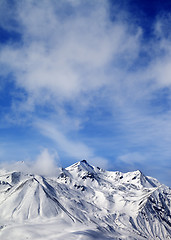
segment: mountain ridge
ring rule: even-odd
[[[95,233],[103,232],[107,237],[114,237],[114,239],[142,239],[170,239],[171,235],[171,218],[170,214],[171,210],[171,189],[165,185],[161,184],[155,179],[146,176],[139,170],[131,172],[125,173],[111,171],[107,171],[98,167],[91,166],[85,159],[66,168],[61,168],[57,177],[48,177],[14,171],[7,172],[1,171],[0,176],[0,216],[1,222],[34,221],[37,219],[61,219],[73,227],[77,225],[86,226],[95,229]]]

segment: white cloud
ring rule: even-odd
[[[34,165],[34,171],[39,174],[41,175],[48,176],[57,176],[58,172],[56,159],[58,159],[58,157],[57,153],[53,154],[50,154],[48,150],[49,149],[44,149],[41,153],[37,158]]]
[[[10,171],[18,171],[30,174],[36,174],[44,176],[58,176],[59,172],[59,170],[57,164],[59,160],[59,158],[57,152],[50,153],[48,149],[43,149],[41,153],[33,160],[28,160],[17,162],[5,162],[0,165],[3,168]]]
[[[46,1],[37,2],[29,1],[30,2],[18,3],[18,11],[15,19],[21,23],[21,31],[23,44],[18,47],[10,44],[2,49],[0,61],[8,66],[16,78],[17,85],[25,89],[34,103],[49,102],[53,100],[59,102],[68,100],[73,101],[79,99],[79,104],[84,103],[83,95],[86,93],[90,94],[102,87],[115,84],[114,82],[120,80],[115,75],[115,80],[111,84],[111,77],[109,73],[106,73],[108,64],[116,64],[123,59],[130,62],[137,56],[139,47],[139,39],[141,35],[140,31],[137,29],[134,34],[129,33],[127,25],[120,22],[112,23],[108,14],[108,7],[107,3],[95,1],[91,4],[88,0],[86,5],[73,5],[71,8],[72,2],[68,1],[64,5],[60,2]],[[71,12],[68,17],[65,16],[66,6],[70,8]]]

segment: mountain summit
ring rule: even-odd
[[[138,171],[124,173],[118,172],[106,171],[98,167],[91,166],[85,159],[66,168],[61,168],[59,175],[53,178],[13,171],[15,172],[0,171],[0,237],[5,240],[13,237],[13,239],[24,239],[22,235],[15,238],[16,230],[20,227],[20,231],[24,231],[29,237],[26,239],[41,239],[37,236],[47,239],[64,239],[65,236],[69,239],[77,239],[76,235],[80,239],[140,239],[171,239],[171,189],[166,186],[162,185],[155,179],[151,177],[146,177],[142,172]],[[42,232],[41,227],[47,230]],[[60,228],[64,229],[61,234]]]

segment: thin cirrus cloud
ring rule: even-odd
[[[169,148],[170,142],[170,106],[171,76],[170,72],[171,60],[170,35],[166,34],[166,24],[169,20],[161,16],[157,17],[153,27],[153,36],[149,39],[143,39],[143,28],[137,25],[131,15],[128,15],[127,10],[112,8],[115,13],[115,18],[111,18],[110,5],[108,1],[64,1],[43,1],[15,1],[12,9],[9,1],[1,1],[1,27],[18,35],[1,44],[0,54],[1,72],[2,79],[8,76],[15,86],[15,91],[9,111],[3,118],[8,119],[13,119],[13,123],[20,122],[24,114],[26,123],[42,135],[51,139],[57,146],[58,150],[73,158],[88,158],[97,163],[98,155],[102,166],[113,165],[113,159],[106,160],[107,155],[103,154],[106,143],[110,147],[109,151],[120,161],[135,166],[137,161],[146,164],[149,159],[156,159],[160,167],[162,158],[168,165],[170,152]],[[112,141],[117,143],[117,149],[112,145]],[[22,90],[22,97],[15,97]],[[2,12],[8,12],[7,16]]]
[[[104,158],[100,157],[97,157],[93,149],[80,141],[74,141],[68,138],[65,134],[61,132],[56,125],[48,121],[43,121],[39,119],[37,119],[34,123],[34,127],[39,129],[42,135],[46,136],[47,137],[55,142],[58,149],[59,149],[63,152],[69,157],[71,157],[78,161],[78,160],[83,159],[89,159],[90,164],[91,163],[96,162],[99,166],[104,168],[109,166],[108,165],[108,160]]]

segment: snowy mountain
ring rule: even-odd
[[[125,173],[106,171],[98,167],[91,166],[84,160],[64,169],[60,169],[60,173],[55,177],[47,177],[31,174],[13,171],[9,172],[3,169],[0,172],[0,239],[45,239],[53,240],[66,238],[71,239],[81,239],[85,240],[92,239],[159,239],[163,240],[167,239],[171,239],[171,190],[169,187],[162,185],[154,178],[144,176],[142,172],[138,171]]]

